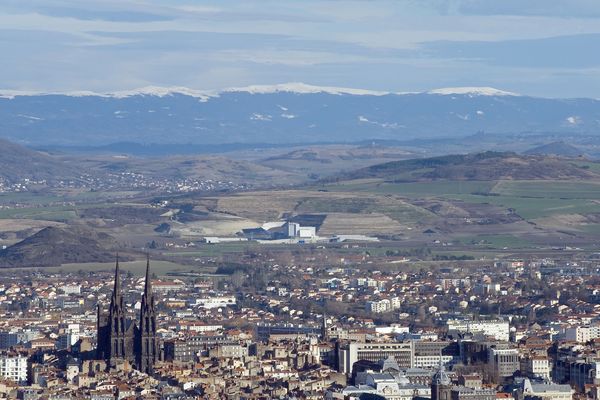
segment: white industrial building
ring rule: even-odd
[[[316,237],[316,227],[312,226],[301,226],[299,223],[289,222],[286,224],[287,228],[287,234],[289,238],[311,239]]]

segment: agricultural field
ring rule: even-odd
[[[500,181],[492,188],[491,193],[507,196],[518,197],[552,198],[565,199],[585,199],[600,200],[600,182],[542,181]]]
[[[290,190],[287,191],[249,192],[207,199],[199,199],[199,203],[215,201],[211,207],[211,211],[250,219],[261,222],[276,220],[280,218],[285,214],[298,213],[326,213],[338,212],[354,214],[383,213],[394,213],[405,216],[408,221],[422,218],[431,214],[426,211],[412,205],[398,196],[384,196],[376,194],[363,193],[324,192],[308,190]]]
[[[600,212],[600,203],[593,200],[546,198],[510,196],[488,196],[466,195],[458,195],[453,197],[469,203],[486,203],[491,204],[512,210],[518,215],[524,219],[529,220],[557,215],[568,214],[583,214]]]
[[[518,249],[531,247],[535,244],[523,238],[514,235],[502,234],[489,234],[487,235],[483,235],[459,237],[455,239],[456,243],[468,246],[473,246],[485,249]]]
[[[327,185],[327,191],[382,193],[397,194],[411,199],[418,198],[438,198],[452,200],[459,200],[469,203],[482,204],[486,203],[512,210],[524,219],[533,219],[562,214],[583,214],[600,212],[600,182],[540,181],[510,181],[505,180],[488,182],[456,181],[440,181],[405,183],[376,182],[372,181],[354,183],[349,182]]]
[[[331,235],[347,233],[369,235],[394,234],[398,234],[407,230],[407,227],[402,225],[399,221],[393,219],[386,215],[379,213],[369,213],[365,214],[355,213],[337,213],[333,212],[328,214],[320,230],[320,235]]]
[[[33,207],[19,208],[0,209],[0,219],[31,219],[49,221],[62,222],[75,219],[78,217],[74,206],[65,206],[61,205],[59,206]]]
[[[443,181],[421,182],[392,182],[381,180],[358,180],[333,184],[325,186],[325,189],[332,191],[362,192],[386,194],[395,194],[412,198],[417,197],[440,196],[458,194],[489,193],[496,183],[495,181]]]

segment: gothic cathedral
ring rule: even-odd
[[[97,359],[106,360],[109,366],[114,366],[118,360],[126,360],[136,369],[144,373],[153,374],[154,365],[158,358],[160,349],[156,331],[156,322],[155,303],[149,269],[149,257],[147,260],[144,292],[142,296],[139,324],[126,317],[123,295],[121,291],[121,284],[118,258],[116,264],[114,286],[108,314],[98,306],[98,315],[97,330],[98,334]]]

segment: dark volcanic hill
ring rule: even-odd
[[[44,180],[51,182],[60,179],[79,179],[80,174],[77,170],[58,159],[48,155],[6,140],[0,139],[0,180],[7,182],[19,182],[25,179],[29,179],[37,181]]]
[[[115,256],[116,243],[110,235],[96,232],[87,228],[77,227],[62,228],[54,227],[47,227],[35,234],[5,249],[0,251],[0,268],[13,267],[42,267],[59,266],[66,263],[107,262],[113,261]]]
[[[349,179],[380,178],[392,181],[401,182],[433,181],[438,180],[472,180],[477,181],[500,180],[552,180],[575,179],[600,179],[600,175],[588,168],[584,168],[567,159],[532,155],[526,156],[513,153],[485,152],[474,154],[445,156],[392,162],[375,165],[342,175],[339,179]]]
[[[557,156],[574,158],[580,156],[584,154],[584,152],[576,147],[562,141],[559,141],[546,144],[532,148],[524,152],[524,154],[529,155],[553,155]]]

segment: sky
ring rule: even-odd
[[[429,90],[442,87],[487,86],[528,95],[548,97],[600,97],[600,0],[397,0],[393,1],[267,0],[230,0],[208,1],[179,0],[1,0],[0,5],[0,90],[111,92],[149,86],[180,86],[196,89],[214,90],[258,84],[275,84],[289,82],[400,92]]]

